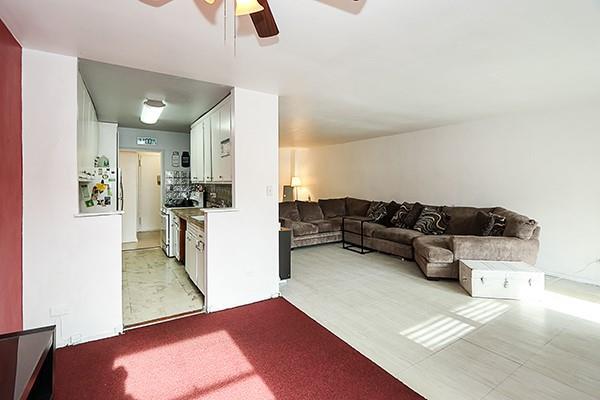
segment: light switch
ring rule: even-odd
[[[272,185],[268,185],[266,188],[266,193],[267,197],[272,197],[273,195],[273,187]]]

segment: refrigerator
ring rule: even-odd
[[[95,167],[93,172],[84,176],[79,178],[80,208],[84,213],[96,213],[113,212],[117,211],[118,177],[118,172],[115,168],[107,167]]]

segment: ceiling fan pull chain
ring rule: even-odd
[[[234,32],[234,36],[233,51],[234,59],[237,55],[237,22],[238,18],[236,17],[234,17],[234,28],[233,26]]]
[[[224,0],[223,2],[223,6],[224,14],[223,12],[224,20],[224,44],[226,47],[227,43],[227,8],[228,0]]]

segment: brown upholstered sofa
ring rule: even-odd
[[[501,207],[489,208],[461,207],[435,207],[447,214],[447,228],[442,235],[426,235],[418,231],[370,222],[367,216],[371,201],[351,198],[320,200],[317,202],[288,202],[280,203],[279,214],[282,226],[290,228],[292,232],[292,248],[342,241],[342,216],[352,216],[353,220],[345,219],[344,224],[344,235],[346,241],[357,245],[361,243],[361,218],[363,221],[363,245],[370,249],[416,261],[427,278],[458,278],[458,261],[468,259],[506,261],[523,261],[534,265],[538,256],[540,228],[534,220]],[[505,225],[501,236],[479,236],[473,232],[473,222],[480,211],[505,217]]]

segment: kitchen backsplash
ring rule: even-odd
[[[190,172],[186,171],[179,171],[165,170],[165,203],[168,203],[174,200],[188,199],[192,190],[194,185],[191,184],[190,177]]]
[[[232,184],[202,184],[197,186],[199,186],[203,189],[206,206],[211,208],[214,207],[219,208],[232,207]]]

